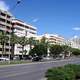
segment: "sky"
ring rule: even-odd
[[[46,33],[54,34],[58,34],[66,38],[69,38],[74,36],[75,35],[80,36],[80,0],[21,0],[21,3],[19,5],[15,6],[17,1],[19,0],[0,0],[0,8],[4,10],[8,10],[17,18],[24,21],[25,22],[34,26],[37,27],[38,35],[40,35]]]

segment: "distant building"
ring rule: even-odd
[[[59,34],[42,34],[44,35],[37,36],[36,40],[37,38],[37,40],[41,40],[43,36],[44,37],[46,38],[46,42],[47,41],[51,44],[61,44],[59,45],[64,44],[64,38],[63,37],[58,35]]]
[[[80,49],[80,37],[74,36],[73,38],[69,39],[68,43],[70,43],[70,45],[72,48],[76,48]]]
[[[42,36],[46,37],[46,38],[50,44],[63,44],[64,40],[65,39],[61,36],[57,34],[45,34]]]

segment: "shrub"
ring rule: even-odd
[[[80,65],[70,64],[66,65],[65,66],[65,67],[73,69],[74,72],[76,77],[80,77]]]
[[[80,50],[78,49],[72,48],[72,54],[76,56],[80,55]]]
[[[62,67],[63,68],[58,67],[58,68],[49,69],[46,73],[46,78],[47,76],[48,80],[75,80],[74,77],[74,73],[72,69],[68,68],[66,68],[66,69]]]
[[[47,80],[76,80],[77,76],[78,77],[80,78],[80,65],[69,64],[67,65],[63,66],[65,67],[60,67],[49,69],[46,73]]]

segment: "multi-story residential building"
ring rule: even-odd
[[[24,36],[28,38],[33,37],[35,37],[37,35],[37,31],[36,27],[34,27],[22,21],[17,19],[13,19],[12,23],[13,23],[14,30],[14,34],[15,34],[19,37],[20,37]],[[14,53],[16,55],[22,56],[20,55],[22,55],[21,51],[22,51],[21,45],[19,44],[15,44]],[[26,45],[24,48],[24,50],[27,50],[27,54],[25,55],[27,55],[30,49],[29,45]]]
[[[46,38],[46,42],[47,41],[51,44],[64,44],[64,38],[56,34],[57,35],[53,34],[46,34],[42,35],[36,38],[38,39],[42,39],[42,37],[45,37]]]
[[[47,38],[49,43],[52,44],[63,44],[64,38],[63,37],[58,35],[59,34],[44,34],[44,38],[45,36]]]
[[[7,11],[0,10],[0,32],[5,33],[6,33],[6,35],[10,36],[10,34],[12,31],[12,17],[11,13],[10,13]],[[3,55],[5,56],[9,56],[11,53],[11,47],[9,43],[9,40],[5,45],[4,51]],[[0,57],[2,54],[2,45],[0,43]]]
[[[80,37],[76,36],[72,37],[74,38],[69,39],[67,43],[73,48],[76,48],[80,49]]]

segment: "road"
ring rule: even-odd
[[[1,67],[0,70],[0,80],[43,80],[44,76],[45,73],[48,68],[59,66],[64,66],[62,65],[73,63],[71,64],[75,63],[76,64],[80,64],[80,58],[76,58],[74,59],[64,60],[56,61],[46,62],[42,62],[34,63],[36,62],[32,63],[17,65],[9,66],[5,67]]]

